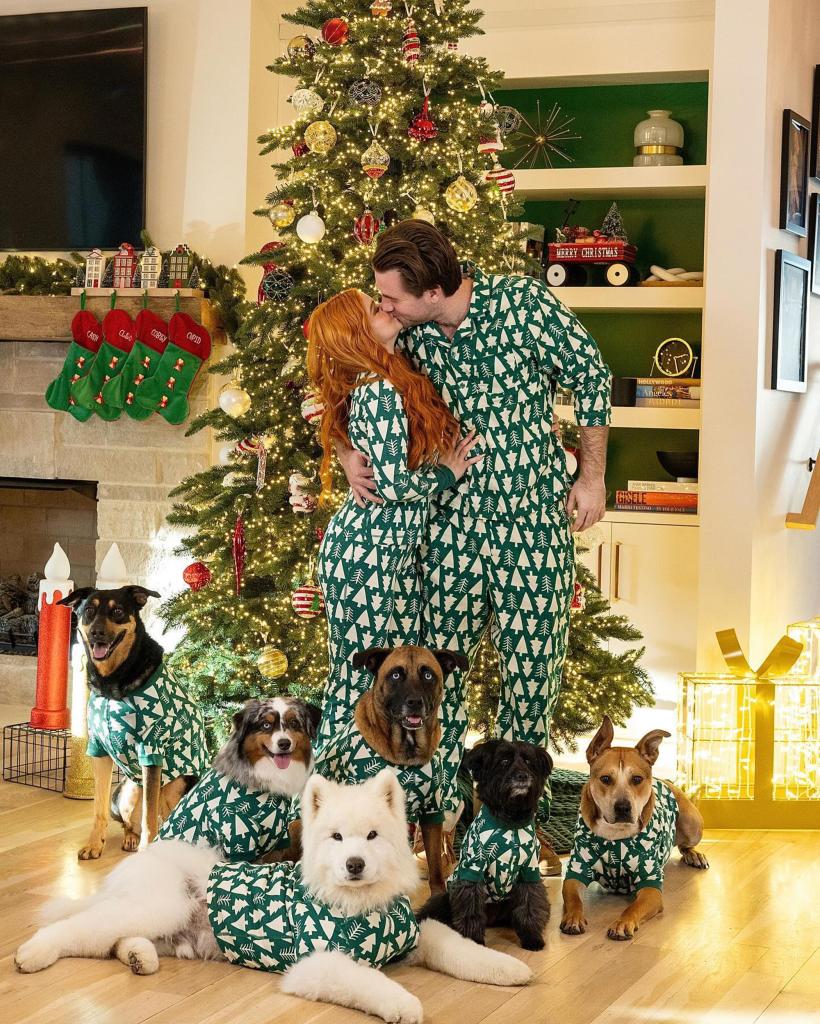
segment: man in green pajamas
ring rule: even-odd
[[[424,642],[427,646],[463,650],[472,660],[487,624],[499,656],[502,681],[496,732],[502,738],[545,745],[565,659],[574,574],[573,531],[590,528],[605,512],[604,470],[610,409],[610,375],[594,342],[574,315],[534,278],[484,275],[477,267],[463,272],[452,246],[438,230],[422,221],[402,222],[379,236],[373,264],[383,312],[391,313],[405,328],[398,342],[416,367],[426,372],[462,426],[478,432],[484,457],[456,486],[432,498],[427,537],[422,552]],[[461,673],[450,675],[442,709],[442,753],[445,782],[444,810],[455,812],[459,803],[454,781],[462,758],[467,728]],[[563,448],[552,430],[554,386],[572,390],[581,437],[578,479],[570,486]],[[365,460],[353,449],[339,454],[353,492],[359,502],[378,501]],[[561,870],[546,842],[543,853],[551,874]],[[538,813],[541,825],[549,816],[548,792]]]

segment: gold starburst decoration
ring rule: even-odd
[[[535,126],[522,114],[522,127],[512,136],[510,148],[514,151],[525,150],[513,167],[517,168],[529,161],[529,167],[534,168],[539,159],[549,167],[553,167],[551,155],[559,156],[568,162],[574,162],[574,158],[559,143],[581,139],[569,127],[576,118],[565,115],[556,102],[546,116],[542,117],[539,99]]]

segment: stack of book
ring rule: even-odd
[[[637,378],[636,401],[636,407],[665,408],[698,408],[700,404],[700,379],[688,378]]]
[[[690,514],[698,514],[698,482],[628,480],[628,490],[616,490],[615,509],[621,511],[656,512]]]

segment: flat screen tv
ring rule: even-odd
[[[146,56],[147,11],[146,7],[0,16],[0,250],[81,250],[95,247],[116,248],[122,241],[137,244],[145,219]]]

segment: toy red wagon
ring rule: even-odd
[[[549,243],[547,249],[546,283],[551,286],[586,285],[589,278],[588,268],[596,266],[605,268],[603,275],[607,284],[614,287],[620,287],[636,282],[639,276],[635,263],[637,248],[626,241],[604,237],[598,231],[580,239]]]

